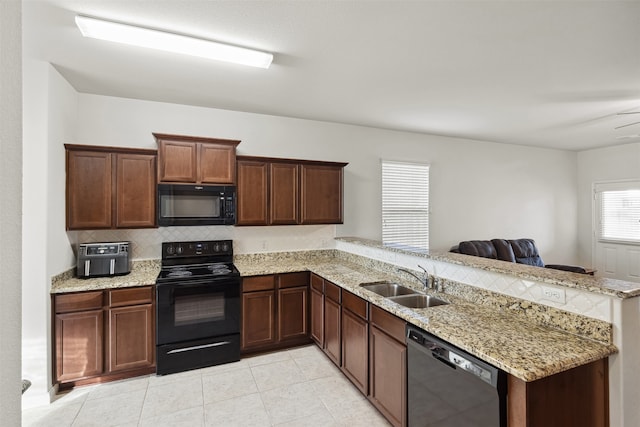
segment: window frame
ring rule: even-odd
[[[385,159],[380,160],[381,170],[381,232],[383,245],[413,252],[429,253],[430,208],[430,181],[431,165],[426,162],[421,162]],[[405,228],[396,226],[394,230],[389,231],[388,222],[406,217],[414,216],[418,211],[420,220],[409,224]],[[397,166],[406,167],[405,176],[397,175],[398,177],[407,179],[393,183],[389,182],[389,170],[385,170],[386,166],[390,167]],[[424,176],[426,180],[423,188],[415,188],[416,181],[406,177],[418,177]],[[391,218],[389,212],[394,210],[393,202],[411,201],[412,203],[403,204],[396,207],[396,218]],[[405,186],[412,186],[413,190],[410,195],[402,194]],[[405,237],[415,235],[416,231],[422,235],[419,239]],[[392,200],[395,194],[399,194],[400,200]],[[390,190],[391,200],[384,195]],[[417,200],[416,194],[423,196]],[[405,238],[398,237],[404,234]],[[413,171],[409,170],[414,167]]]
[[[621,244],[640,246],[640,234],[637,238],[611,237],[603,236],[604,228],[603,222],[604,218],[603,211],[603,193],[630,191],[640,191],[640,180],[625,180],[627,181],[603,182],[593,184],[593,196],[595,204],[594,208],[594,226],[593,233],[597,242],[601,242]],[[640,207],[637,207],[638,215],[640,215]],[[640,202],[640,196],[638,196],[638,202]]]

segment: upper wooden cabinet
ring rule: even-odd
[[[343,223],[343,167],[333,165],[313,164],[303,164],[301,167],[301,222],[304,224],[316,224],[339,223]]]
[[[75,145],[66,144],[66,224],[68,230],[89,229],[134,228],[153,228],[156,222],[156,150],[126,149],[110,147]]]
[[[307,224],[330,224],[343,222],[343,169],[348,163],[326,162],[242,156],[237,157],[237,225],[284,225]]]
[[[233,140],[153,133],[158,145],[158,157],[159,161],[158,182],[179,183],[226,184],[234,184],[236,175],[236,147],[241,141]]]

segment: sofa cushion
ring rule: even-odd
[[[496,250],[497,255],[497,259],[501,260],[515,263],[516,261],[515,255],[510,243],[504,239],[492,239],[491,242],[494,246]]]
[[[544,267],[544,263],[539,254],[537,248],[533,239],[518,239],[516,240],[509,240],[515,256],[515,261],[518,263],[541,267]]]
[[[459,253],[463,254],[476,256],[493,259],[498,259],[496,251],[494,245],[489,241],[484,240],[482,241],[463,241],[458,245],[458,249]]]

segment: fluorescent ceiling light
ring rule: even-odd
[[[143,47],[223,61],[262,68],[269,68],[274,56],[269,53],[176,34],[118,23],[77,15],[75,21],[83,36]]]

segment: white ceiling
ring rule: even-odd
[[[640,120],[640,115],[615,115],[625,111],[640,111],[640,1],[289,1],[207,1],[165,0],[148,1],[24,0],[24,55],[51,62],[79,92],[228,109],[507,143],[575,150],[640,142],[640,124],[614,129]],[[73,22],[76,13],[176,32],[274,52],[274,62],[268,71],[83,38]]]

